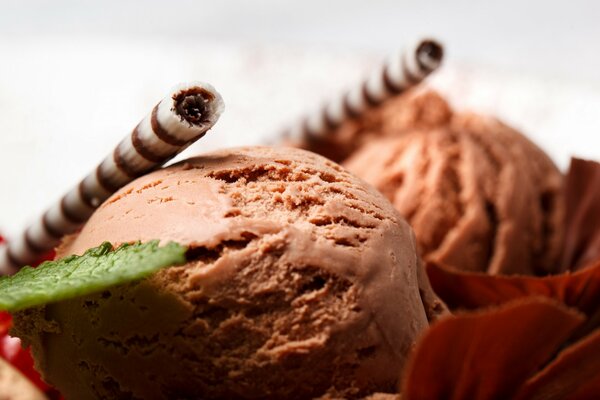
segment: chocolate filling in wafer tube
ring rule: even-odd
[[[400,379],[399,374],[416,339],[446,309],[431,290],[416,251],[416,243],[410,227],[383,196],[332,161],[303,150],[288,148],[246,147],[208,153],[144,175],[121,187],[96,209],[80,231],[63,237],[55,261],[0,279],[0,306],[13,312],[13,334],[32,350],[36,366],[45,381],[57,388],[66,399],[184,399],[362,397],[378,392],[396,394]],[[112,170],[111,181],[115,187],[125,179],[113,157],[97,171]],[[159,134],[150,117],[138,125],[137,131]],[[174,124],[203,114],[195,111],[170,121]],[[181,106],[200,107],[194,97]]]

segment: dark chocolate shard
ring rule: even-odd
[[[456,400],[481,400],[510,399],[521,385],[552,359],[564,343],[583,322],[585,317],[578,312],[550,299],[542,297],[532,297],[525,299],[520,299],[490,310],[459,314],[438,320],[421,338],[411,357],[403,377],[402,398],[407,400],[451,399]]]
[[[562,262],[562,270],[578,270],[586,267],[595,261],[600,260],[600,163],[576,158],[572,158],[570,168],[566,178],[565,188],[566,206],[565,226],[566,230]]]
[[[435,292],[447,305],[452,310],[466,309],[471,310],[499,305],[514,300],[531,296],[541,296],[553,299],[571,307],[576,308],[591,318],[600,311],[600,261],[585,269],[572,273],[568,272],[563,274],[543,277],[521,276],[493,276],[482,273],[477,273],[462,271],[434,264],[427,265],[427,272],[431,285]]]
[[[528,380],[521,388],[515,397],[515,400],[557,400],[561,399],[582,400],[596,398],[600,392],[600,329],[580,341],[562,351],[554,360],[538,373]]]

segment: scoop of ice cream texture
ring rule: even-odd
[[[343,162],[344,166],[382,192],[413,227],[420,251],[426,263],[435,263],[463,270],[485,272],[492,274],[528,274],[543,275],[558,271],[561,245],[563,234],[564,201],[561,194],[563,176],[545,153],[523,135],[494,118],[474,114],[454,112],[442,97],[433,92],[413,92],[391,101],[360,119],[348,123],[322,140],[304,144],[308,148]]]
[[[411,229],[383,196],[336,164],[317,155],[297,149],[239,148],[190,159],[135,180],[104,202],[79,234],[65,240],[58,255],[78,254],[107,240],[115,244],[141,240],[175,241],[188,246],[188,264],[163,269],[149,279],[74,300],[65,301],[16,313],[14,333],[31,345],[36,364],[46,380],[60,389],[67,399],[267,398],[358,397],[377,392],[396,393],[402,366],[418,335],[443,308],[431,291],[416,252],[416,244]]]

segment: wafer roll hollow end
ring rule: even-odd
[[[183,121],[187,122],[191,127],[208,128],[215,124],[224,109],[224,103],[221,96],[210,84],[195,82],[194,83],[178,86],[173,91],[172,100],[173,102],[171,110]]]
[[[424,39],[418,43],[416,50],[416,54],[417,60],[421,66],[431,71],[437,69],[441,65],[444,55],[444,49],[442,45],[438,42],[432,39]]]
[[[18,265],[11,258],[13,257],[9,254],[7,246],[0,246],[0,275],[11,275],[18,271]]]

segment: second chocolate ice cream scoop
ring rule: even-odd
[[[399,101],[396,113],[393,102],[373,117],[377,124],[369,127],[365,134],[371,140],[346,159],[344,166],[380,190],[412,225],[425,261],[471,271],[481,271],[493,274],[530,274],[543,275],[557,271],[563,234],[562,219],[565,211],[561,195],[562,175],[547,155],[525,136],[494,118],[467,113],[454,113],[437,94],[428,93]]]

